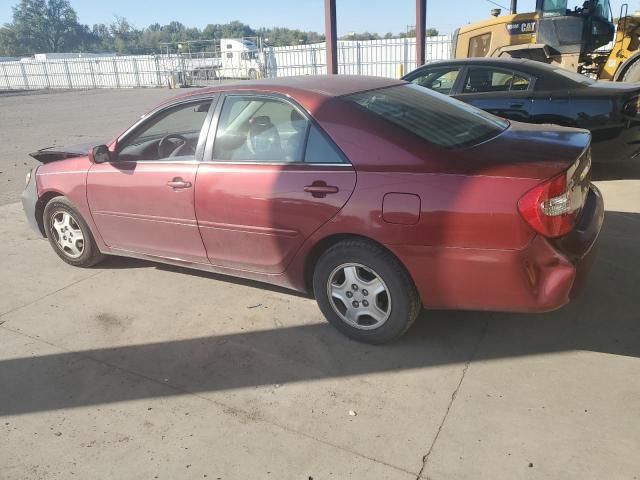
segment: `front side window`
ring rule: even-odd
[[[426,89],[410,84],[357,93],[344,97],[357,104],[372,114],[418,136],[432,144],[449,149],[461,148],[477,144],[497,136],[509,126],[509,122],[469,105],[445,96],[437,95]]]
[[[503,92],[528,90],[529,85],[529,79],[523,75],[516,74],[516,73],[504,70],[495,70],[490,68],[480,67],[471,67],[464,84],[463,93]]]
[[[447,68],[445,69],[439,69],[428,72],[412,80],[412,83],[425,87],[443,94],[449,94],[453,88],[460,71],[460,68]]]
[[[308,121],[294,106],[287,102],[273,98],[254,96],[231,96],[226,98],[219,119],[214,146],[213,159],[221,161],[278,162],[299,162],[303,160],[305,140],[307,135]]]
[[[133,160],[137,161],[144,160],[184,160],[188,158],[194,158],[201,130],[211,104],[211,99],[177,106],[166,110],[154,115],[123,141],[118,152],[118,159],[122,161]]]

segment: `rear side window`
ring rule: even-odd
[[[327,139],[320,133],[316,127],[312,125],[309,131],[307,142],[305,157],[305,162],[317,164],[324,163],[331,164],[346,163],[343,157]]]
[[[305,139],[309,123],[303,115],[289,103],[278,99],[256,96],[230,96],[225,99],[218,126],[214,146],[213,159],[219,161],[280,162],[290,163],[302,161]]]
[[[464,86],[463,93],[503,92],[514,91],[524,91],[528,89],[530,81],[527,77],[507,70],[494,69],[483,67],[470,67]]]
[[[431,143],[447,149],[461,148],[477,144],[497,136],[509,126],[509,122],[472,106],[412,84],[391,87],[353,94],[346,97],[374,115],[418,136]]]

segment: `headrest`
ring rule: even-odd
[[[273,124],[272,124],[269,116],[256,116],[251,119],[249,123],[253,127],[260,127],[267,128],[273,126]]]

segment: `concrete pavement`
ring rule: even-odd
[[[640,285],[640,175],[635,171],[617,171],[601,183],[608,209],[598,258],[585,292],[577,301],[560,311],[543,315],[427,311],[401,341],[375,348],[348,341],[324,322],[313,300],[249,282],[138,261],[114,258],[94,269],[76,269],[61,262],[46,243],[30,232],[9,189],[6,204],[0,207],[0,406],[0,479],[81,478],[362,479],[366,478],[495,479],[636,479],[640,476],[640,299],[637,292]],[[100,94],[74,94],[101,111]],[[17,154],[0,150],[0,163]],[[44,119],[49,115],[47,101],[40,103]],[[37,118],[32,118],[33,127],[47,129]],[[29,151],[26,145],[11,145],[12,149]],[[2,112],[12,109],[0,98]],[[83,125],[76,126],[74,134],[83,134]]]

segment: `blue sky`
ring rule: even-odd
[[[124,16],[138,28],[156,22],[163,24],[176,19],[188,26],[204,27],[207,23],[224,23],[234,20],[239,20],[255,28],[260,27],[280,26],[323,32],[323,0],[191,0],[180,2],[165,0],[134,1],[130,0],[70,0],[81,22],[88,24],[112,22],[114,15]],[[415,0],[337,0],[338,10],[338,29],[340,36],[352,31],[359,32],[367,31],[380,33],[405,31],[407,26],[415,24]],[[488,17],[493,4],[486,0],[428,0],[427,23],[445,33],[451,33],[457,26]],[[0,0],[0,23],[10,22],[12,14],[11,6],[16,4],[18,0]],[[528,11],[534,8],[535,0],[519,0],[519,11]],[[616,17],[623,0],[612,0],[612,7]],[[640,8],[640,0],[631,0],[630,11]],[[508,7],[510,0],[494,0]]]

